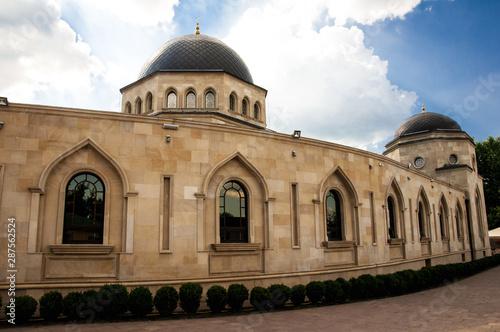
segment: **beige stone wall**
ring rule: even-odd
[[[488,243],[483,241],[485,214],[481,180],[475,172],[452,173],[457,177],[466,177],[475,189],[462,189],[381,155],[330,143],[241,126],[217,124],[216,116],[209,122],[176,118],[177,130],[163,128],[163,123],[173,123],[168,117],[78,110],[17,104],[0,108],[0,119],[5,123],[0,132],[1,197],[0,224],[4,227],[9,217],[16,217],[18,285],[29,289],[47,282],[58,282],[61,289],[117,281],[131,286],[138,283],[154,286],[165,283],[178,284],[186,280],[197,280],[209,285],[230,276],[249,283],[294,282],[372,272],[389,272],[409,267],[418,268],[427,262],[453,262],[470,259],[471,250],[465,215],[467,196],[472,203],[475,198],[468,192],[479,193],[482,212],[477,213],[476,204],[471,204],[472,240],[476,255],[490,254]],[[63,196],[67,179],[80,171],[91,171],[101,176],[108,188],[106,200],[105,246],[87,254],[80,248],[61,247]],[[222,246],[218,237],[218,194],[222,184],[231,179],[240,181],[249,193],[249,245]],[[333,243],[326,241],[325,196],[330,188],[339,191],[343,197],[344,241]],[[429,244],[420,242],[417,217],[418,199],[423,191],[429,205]],[[398,240],[388,244],[387,195],[393,195],[398,205]],[[439,204],[445,200],[449,213],[447,242],[442,240],[439,231]],[[297,187],[298,224],[293,225],[291,195],[292,183]],[[460,222],[465,238],[459,238],[453,217],[457,212],[457,206],[465,213]],[[1,290],[6,288],[6,269],[0,272]],[[298,245],[293,245],[294,226],[298,235]],[[6,266],[6,255],[0,255],[0,266]],[[0,243],[6,243],[6,232],[1,232]],[[482,213],[482,224],[477,220]]]

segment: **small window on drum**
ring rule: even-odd
[[[450,155],[448,160],[451,165],[456,165],[458,163],[458,159],[456,155],[454,154],[452,154]]]
[[[415,158],[414,162],[414,166],[417,168],[421,168],[425,165],[425,161],[423,157],[418,157],[416,158]]]
[[[215,106],[215,96],[213,92],[208,92],[205,96],[205,108],[214,108]]]

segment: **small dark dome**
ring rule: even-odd
[[[428,112],[423,112],[418,114],[411,117],[405,121],[399,126],[394,135],[394,139],[414,134],[426,132],[441,131],[452,131],[459,132],[463,130],[458,123],[452,119],[444,115],[436,113]]]
[[[243,80],[253,84],[253,80],[249,70],[244,62],[236,52],[221,41],[215,38],[200,34],[191,34],[178,37],[169,41],[160,47],[146,62],[142,68],[139,75],[138,80],[159,71],[194,71],[213,70],[226,72]]]

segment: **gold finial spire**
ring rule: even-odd
[[[200,34],[199,27],[199,18],[200,20],[199,16],[196,20],[197,21],[196,30],[195,34],[198,35]]]
[[[422,104],[422,109],[421,107],[422,113],[425,113],[425,107],[423,102]]]

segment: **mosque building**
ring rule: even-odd
[[[149,286],[153,291],[166,284],[177,286],[188,281],[201,282],[205,289],[214,284],[244,283],[249,287],[279,283],[290,285],[340,277],[348,278],[365,273],[378,274],[439,264],[468,261],[490,255],[482,178],[477,172],[475,146],[471,137],[452,118],[425,110],[402,123],[382,155],[342,145],[301,136],[300,131],[280,134],[266,127],[266,90],[254,83],[250,71],[237,53],[221,41],[203,34],[195,32],[166,42],[146,61],[136,81],[122,88],[122,109],[120,113],[14,103],[3,97],[0,104],[0,214],[2,253],[0,266],[9,266],[6,243],[12,242],[7,229],[8,219],[15,219],[15,265],[17,290],[38,298],[45,292],[56,289],[62,292],[95,288],[107,283],[120,283],[128,287]],[[9,283],[7,268],[0,270],[0,293],[5,299]]]

